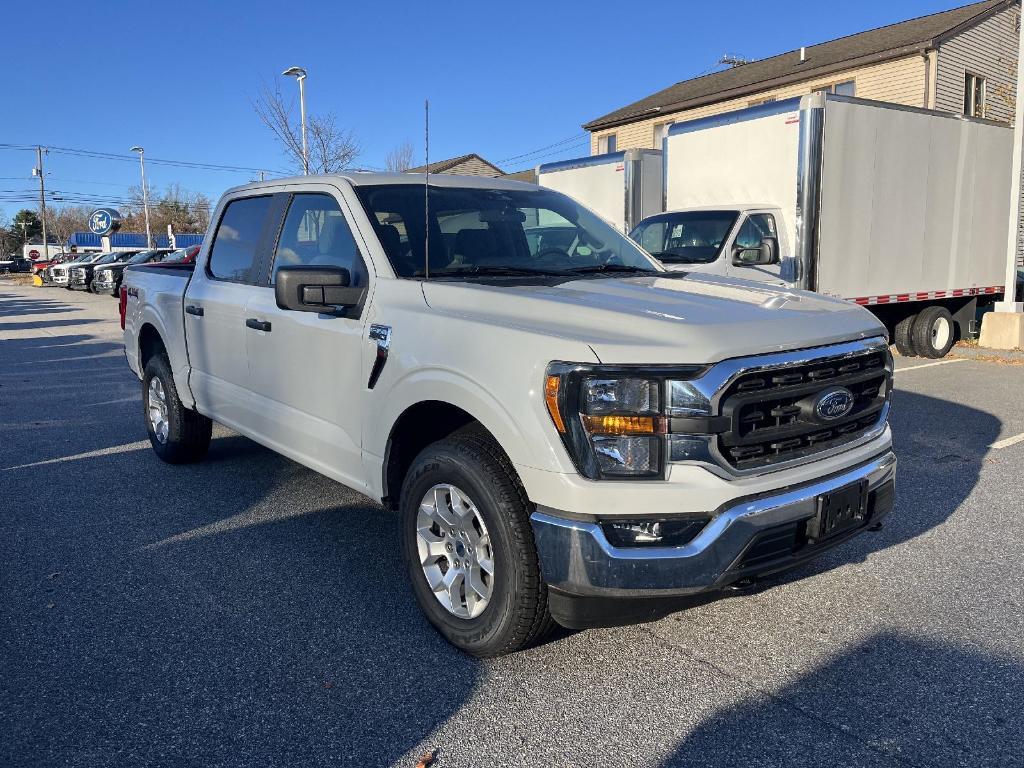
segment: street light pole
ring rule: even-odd
[[[147,248],[153,248],[150,226],[150,220],[148,206],[148,193],[145,175],[144,156],[144,148],[140,146],[133,146],[129,151],[139,152],[143,201],[144,205],[144,213],[146,232]]]
[[[309,172],[309,167],[307,133],[306,110],[304,88],[304,82],[307,76],[306,72],[302,67],[293,66],[283,72],[282,75],[287,76],[292,76],[296,78],[299,86],[300,104],[301,128],[303,174],[308,176]]]

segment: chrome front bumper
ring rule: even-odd
[[[609,543],[599,523],[559,517],[553,510],[540,509],[530,516],[544,579],[551,589],[572,597],[633,598],[687,596],[724,589],[732,583],[753,575],[743,562],[744,554],[766,533],[793,522],[811,519],[817,512],[818,499],[821,495],[867,479],[869,494],[894,481],[898,459],[890,450],[855,468],[811,484],[745,500],[718,511],[704,529],[687,545],[673,548],[615,547]],[[777,571],[802,562],[876,524],[889,510],[890,504],[869,517],[864,525],[821,544],[792,552],[792,557],[763,571]]]

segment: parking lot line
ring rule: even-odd
[[[955,363],[967,362],[967,358],[953,358],[919,365],[910,366],[903,368],[895,369],[894,373],[904,372],[905,371],[914,370]]]
[[[989,447],[993,449],[1003,449],[1020,443],[1024,443],[1024,433],[994,442]]]

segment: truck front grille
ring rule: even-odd
[[[736,470],[751,470],[806,457],[852,442],[876,426],[883,416],[891,385],[887,362],[888,351],[876,349],[856,355],[816,360],[812,362],[742,373],[729,384],[720,401],[721,414],[729,420],[730,429],[718,436],[719,453]],[[835,399],[853,404],[844,413],[823,415],[819,406],[823,398],[834,392],[843,393]]]

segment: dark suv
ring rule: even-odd
[[[90,288],[95,293],[107,293],[116,297],[122,281],[125,267],[134,264],[141,264],[158,261],[170,253],[170,249],[151,249],[135,253],[125,252],[125,257],[111,263],[100,265],[94,270]]]
[[[138,251],[128,251],[126,252],[112,252],[105,254],[93,262],[75,265],[69,269],[67,288],[71,290],[91,290],[91,284],[95,269],[104,265],[114,263],[122,259],[129,258]]]

